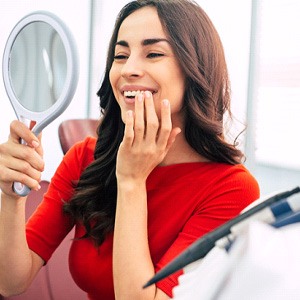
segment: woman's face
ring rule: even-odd
[[[160,119],[160,103],[164,98],[170,101],[173,122],[178,126],[181,119],[180,113],[183,101],[183,97],[185,86],[185,79],[183,74],[166,35],[164,31],[156,10],[154,7],[145,7],[136,11],[127,17],[122,23],[118,33],[117,42],[115,48],[115,57],[110,72],[110,80],[115,97],[120,106],[123,122],[125,119],[125,113],[129,110],[134,110],[135,94],[140,91],[150,91],[153,95],[156,111]]]

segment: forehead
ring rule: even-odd
[[[128,16],[122,23],[119,30],[118,35],[118,40],[124,40],[128,41],[137,39],[142,40],[140,39],[155,38],[167,38],[157,12],[156,8],[149,6],[137,10]]]

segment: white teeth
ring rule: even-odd
[[[138,94],[142,92],[138,90],[136,91],[124,91],[124,96],[127,97],[134,97]]]
[[[143,90],[137,90],[135,91],[124,91],[124,96],[127,97],[134,97],[139,94],[142,93],[146,92]],[[153,94],[156,92],[152,91],[151,93]]]

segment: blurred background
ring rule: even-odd
[[[300,20],[297,15],[300,10],[300,2],[296,0],[199,0],[197,1],[212,19],[221,37],[224,46],[232,87],[232,106],[235,117],[234,132],[238,132],[246,125],[246,130],[239,140],[240,146],[245,152],[247,159],[245,164],[256,177],[261,187],[262,195],[284,189],[290,189],[300,184],[300,142],[298,141],[300,128]],[[0,21],[0,54],[4,51],[6,41],[14,25],[24,16],[36,10],[46,10],[55,14],[65,22],[73,34],[78,48],[80,63],[79,83],[72,102],[65,112],[43,131],[43,144],[45,153],[46,169],[42,179],[50,180],[63,155],[59,143],[57,130],[60,123],[64,120],[74,118],[100,118],[99,103],[96,93],[100,85],[104,71],[107,48],[116,16],[121,7],[129,1],[119,0],[75,0],[71,2],[58,0],[1,0]],[[0,81],[0,143],[5,142],[9,133],[9,123],[16,118],[6,94],[2,79]]]

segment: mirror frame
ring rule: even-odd
[[[73,37],[70,31],[64,23],[55,15],[47,11],[36,11],[25,16],[18,22],[9,35],[5,48],[3,56],[3,60],[2,71],[5,88],[14,110],[18,118],[24,118],[31,121],[35,121],[36,125],[33,129],[33,131],[36,135],[66,109],[72,99],[76,89],[78,81],[78,69],[79,71],[77,48]],[[31,111],[23,106],[18,100],[12,87],[12,82],[10,74],[10,59],[11,53],[15,40],[22,29],[33,22],[43,22],[49,24],[59,35],[65,48],[67,61],[67,70],[65,82],[61,93],[55,103],[49,108],[40,112]]]
[[[11,32],[6,43],[3,56],[2,69],[4,84],[7,94],[17,117],[21,121],[26,124],[31,121],[35,122],[32,132],[37,135],[51,122],[61,114],[69,105],[74,95],[78,81],[78,61],[77,48],[72,34],[65,24],[55,15],[46,11],[37,11],[27,15],[18,22]],[[61,39],[65,49],[67,61],[67,69],[66,78],[61,93],[55,103],[46,110],[37,112],[32,111],[24,107],[19,101],[13,89],[12,79],[11,81],[10,62],[12,49],[15,41],[22,29],[35,22],[43,22],[51,26],[57,33]],[[21,196],[25,196],[31,191],[28,187],[18,182],[14,182],[13,187],[14,191]]]

